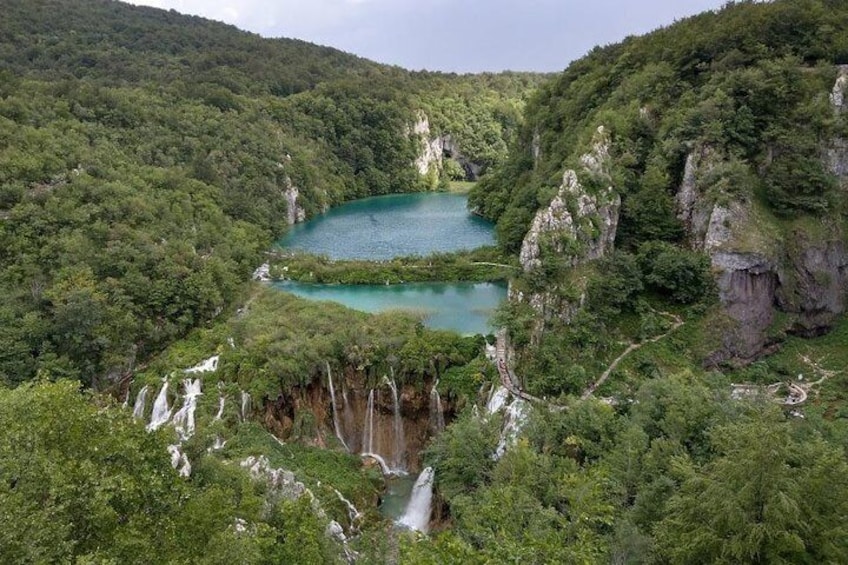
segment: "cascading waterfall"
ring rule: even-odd
[[[517,437],[526,422],[527,416],[527,402],[521,399],[515,399],[509,406],[506,411],[506,421],[501,433],[500,440],[493,455],[493,459],[497,460],[501,458],[509,447],[514,444]]]
[[[346,505],[348,512],[348,517],[351,525],[351,529],[354,529],[356,526],[356,522],[362,518],[363,514],[357,510],[355,506],[337,489],[333,488],[334,491],[341,502]]]
[[[405,466],[403,462],[405,453],[405,439],[398,391],[396,383],[394,379],[394,372],[391,368],[392,378],[386,382],[391,390],[393,398],[393,420],[394,452],[392,460],[393,465],[398,469],[404,469]]]
[[[171,418],[171,410],[168,405],[167,393],[168,385],[167,379],[163,379],[163,385],[154,403],[150,422],[146,428],[149,432],[157,429],[166,423]]]
[[[220,397],[219,395],[219,406],[218,411],[215,416],[213,420],[214,421],[220,421],[223,415],[225,403],[225,398],[222,394]]]
[[[183,405],[173,418],[173,424],[182,441],[188,440],[194,433],[195,429],[195,414],[197,399],[202,393],[200,379],[185,379],[183,382],[185,392]]]
[[[432,467],[427,467],[421,472],[414,485],[409,503],[407,505],[404,513],[397,522],[398,524],[413,530],[419,531],[423,533],[427,533],[429,529],[430,516],[432,511],[432,499],[433,493],[434,471]]]
[[[363,428],[362,447],[361,451],[366,454],[370,454],[374,452],[373,448],[374,428],[374,398],[375,390],[371,389],[368,396],[367,405],[365,416],[365,422]]]
[[[144,418],[144,411],[146,407],[146,403],[147,395],[149,390],[149,386],[145,384],[139,392],[134,404],[133,409],[133,418],[138,420]]]
[[[184,373],[191,374],[211,372],[215,372],[217,368],[220,357],[219,355],[215,355],[207,359],[190,368],[184,370]]]
[[[438,379],[430,390],[430,420],[432,431],[434,435],[438,434],[443,431],[445,427],[444,414],[438,390]]]
[[[488,414],[493,414],[499,411],[507,402],[509,398],[509,392],[504,386],[498,386],[487,403],[486,409]]]
[[[251,409],[251,399],[250,394],[245,391],[241,391],[241,411],[240,413],[242,422],[245,422]]]
[[[345,450],[349,451],[348,445],[346,443],[341,432],[337,414],[337,407],[335,391],[329,361],[326,362],[326,367],[331,398],[331,403],[332,417],[335,434],[338,439],[341,443]]]

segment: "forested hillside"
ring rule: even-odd
[[[0,34],[0,289],[6,298],[0,306],[0,379],[12,385],[38,374],[76,378],[104,386],[127,374],[131,366],[230,306],[262,255],[288,224],[355,197],[431,188],[457,168],[434,166],[421,172],[414,164],[426,140],[412,130],[422,116],[428,116],[433,135],[451,134],[468,158],[484,168],[502,160],[517,129],[524,95],[542,78],[536,75],[460,76],[408,72],[366,61],[333,49],[291,40],[266,39],[202,19],[107,0],[14,0],[4,3]]]
[[[654,335],[668,323],[654,311],[700,303],[698,318],[707,310],[706,325],[712,329],[697,337],[697,361],[711,365],[747,363],[764,353],[787,332],[811,336],[825,331],[844,310],[846,239],[844,69],[838,65],[848,62],[848,43],[839,30],[848,25],[848,13],[840,2],[805,1],[801,2],[733,3],[717,13],[704,13],[648,35],[594,50],[540,90],[529,104],[520,142],[503,169],[481,182],[470,198],[480,212],[496,221],[501,246],[520,255],[526,271],[512,289],[527,298],[513,302],[514,337],[539,349],[528,372],[548,380],[538,390],[577,392],[590,381],[581,371],[596,372],[614,357],[613,342]],[[531,305],[552,331],[540,336],[520,310]],[[828,259],[812,261],[819,252]],[[717,297],[721,308],[710,308]]]
[[[407,72],[301,42],[265,39],[198,18],[102,0],[5,0],[0,18],[0,432],[0,555],[14,562],[139,563],[584,563],[848,563],[848,348],[848,97],[848,4],[834,0],[743,1],[589,53],[555,78],[521,73],[465,76]],[[508,300],[496,315],[500,341],[426,329],[413,314],[370,315],[303,299],[246,281],[286,226],[353,198],[433,188],[479,176],[470,200],[476,211],[497,222],[500,248],[374,264],[289,256],[276,267],[298,278],[354,282],[420,277],[511,277]],[[423,492],[418,532],[409,532],[377,509],[393,496],[386,475],[420,472],[410,499]]]

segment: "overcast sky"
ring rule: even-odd
[[[596,45],[616,42],[629,35],[643,33],[699,12],[720,7],[727,0],[132,0],[131,3],[175,10],[226,22],[268,37],[291,37],[338,48],[379,62],[399,65],[412,70],[423,69],[462,72],[498,71],[503,70],[558,71]]]

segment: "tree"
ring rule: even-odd
[[[658,526],[656,535],[660,554],[671,563],[731,562],[736,563],[803,563],[844,562],[848,559],[848,541],[839,533],[848,526],[848,464],[839,450],[816,438],[803,442],[796,440],[779,412],[771,407],[762,409],[750,420],[717,427],[709,435],[718,457],[701,467],[684,457],[676,460],[675,469],[681,481],[680,491],[669,500],[667,515]]]

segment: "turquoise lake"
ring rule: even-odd
[[[453,330],[461,334],[491,333],[495,330],[488,322],[499,303],[506,298],[507,288],[505,284],[493,283],[413,283],[393,285],[323,285],[282,281],[273,283],[274,287],[311,300],[334,301],[354,309],[371,313],[392,310],[406,310],[424,315],[424,325],[432,328]]]
[[[465,195],[438,193],[417,193],[369,198],[345,204],[303,224],[297,225],[278,243],[285,248],[326,255],[333,259],[357,259],[384,260],[412,254],[425,255],[435,252],[448,252],[494,244],[493,224],[467,212],[467,199]],[[425,325],[432,328],[452,330],[462,334],[489,333],[495,329],[488,323],[491,315],[507,294],[507,285],[498,283],[415,283],[392,285],[323,285],[282,281],[273,283],[274,287],[308,299],[337,302],[354,309],[371,313],[392,310],[406,310],[421,314]]]
[[[295,225],[278,243],[282,247],[327,256],[332,259],[352,259],[385,260],[400,256],[417,255],[472,249],[495,244],[493,224],[467,211],[467,196],[461,194],[441,193],[413,193],[367,198],[346,203],[304,223]]]

